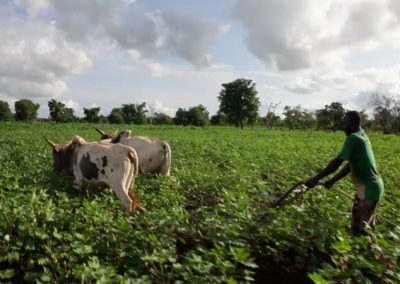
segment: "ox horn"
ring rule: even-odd
[[[106,133],[96,127],[94,127],[96,131],[100,133],[101,135],[105,135]]]
[[[113,132],[113,136],[116,136],[118,133],[118,129]]]
[[[52,148],[54,148],[58,145],[44,136],[42,137],[47,141],[50,146],[52,146]]]

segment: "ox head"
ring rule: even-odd
[[[123,130],[125,131],[121,131],[117,136],[112,139],[112,143],[117,143],[128,144],[124,142],[127,140],[126,139],[132,138],[131,137],[131,131],[129,130]]]
[[[58,144],[44,137],[53,150],[53,165],[54,171],[58,174],[62,176],[73,176],[73,172],[72,167],[74,156],[76,159],[75,153],[76,147],[86,142],[79,136],[75,136],[71,141],[65,144]]]
[[[95,127],[94,127],[96,131],[100,133],[101,135],[101,136],[100,140],[113,139],[117,134],[118,133],[118,129],[112,132],[105,132]]]

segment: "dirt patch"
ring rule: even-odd
[[[176,250],[178,255],[181,256],[185,254],[189,251],[195,248],[196,246],[201,245],[205,247],[210,248],[212,247],[212,241],[204,236],[201,232],[189,232],[175,231],[174,233],[176,240]]]
[[[260,267],[256,270],[255,279],[255,283],[269,283],[290,284],[294,283],[299,284],[313,284],[313,282],[307,275],[307,268],[304,264],[298,263],[299,264],[294,263],[282,264],[275,263],[271,257],[261,257],[256,260],[256,264]]]

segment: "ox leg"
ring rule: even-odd
[[[73,187],[78,190],[81,190],[82,186],[82,184],[80,180],[76,179],[74,179],[73,182]]]
[[[132,212],[134,213],[140,211],[138,210],[142,210],[140,203],[134,188],[134,183],[135,177],[132,171],[132,174],[128,176],[128,177],[126,181],[126,188],[130,197],[132,200]]]
[[[86,184],[83,183],[81,179],[78,179],[76,177],[73,181],[73,187],[78,190],[87,198],[89,198],[89,192]]]
[[[168,177],[170,176],[170,167],[168,162],[166,161],[164,161],[162,166],[161,169],[160,173],[165,176]]]
[[[132,200],[132,212],[135,213],[142,210],[139,200],[134,189],[132,189],[129,191],[129,195]]]
[[[140,203],[135,191],[134,187],[134,183],[136,176],[134,172],[136,171],[130,169],[129,174],[125,181],[125,188],[129,195],[132,200],[132,212],[135,213],[142,210]]]
[[[120,184],[113,186],[112,187],[113,190],[122,203],[122,205],[125,211],[128,216],[131,215],[132,211],[132,201],[127,192],[126,190],[125,192],[124,186],[121,182]]]
[[[171,153],[170,148],[165,146],[164,152],[165,150],[165,155],[164,155],[162,164],[160,168],[160,173],[165,176],[169,177],[170,176],[171,158]]]

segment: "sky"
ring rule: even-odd
[[[207,108],[211,115],[217,112],[219,105],[218,96],[223,84],[242,78],[254,80],[261,104],[260,115],[264,115],[270,103],[278,104],[278,114],[285,105],[301,107],[312,111],[332,102],[340,102],[348,109],[367,110],[370,95],[375,92],[391,96],[400,94],[400,1],[396,0],[217,0],[12,0],[0,0],[0,100],[8,101],[11,108],[18,99],[29,99],[40,104],[39,117],[49,117],[47,102],[53,98],[73,108],[77,116],[83,116],[83,108],[100,107],[102,114],[108,115],[112,109],[123,104],[146,102],[153,110],[173,116],[179,107],[187,108],[201,104]]]

